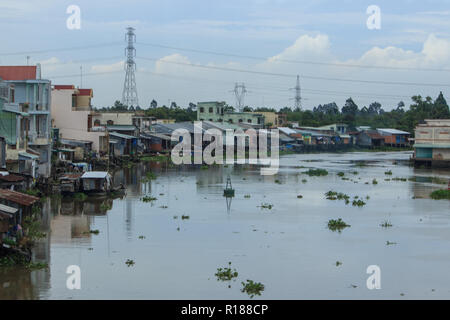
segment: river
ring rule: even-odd
[[[48,263],[48,268],[34,271],[20,269],[0,270],[0,299],[247,299],[251,297],[241,291],[242,283],[248,279],[264,284],[264,291],[252,299],[450,299],[450,277],[446,274],[450,268],[450,200],[430,200],[429,192],[447,187],[450,171],[412,168],[408,163],[411,152],[380,153],[305,154],[282,156],[279,174],[261,177],[259,167],[253,165],[203,168],[168,166],[163,163],[144,163],[115,172],[115,184],[123,183],[127,189],[125,197],[114,199],[89,199],[83,202],[59,197],[48,198],[44,201],[43,228],[49,235],[34,249],[34,260]],[[367,204],[359,208],[338,200],[326,200],[325,193],[330,190],[346,193],[353,199],[356,195]],[[69,275],[66,271],[69,265],[78,265],[81,271],[81,289],[69,290],[65,284]],[[369,265],[379,265],[381,289],[369,290],[366,285]],[[239,276],[231,281],[218,281],[215,276],[218,268],[227,267],[229,261]],[[328,221],[339,217],[351,226],[338,233],[327,229]],[[229,173],[236,194],[234,198],[226,199],[222,195]],[[309,176],[302,173],[309,168],[322,168],[328,170],[328,176]],[[144,182],[142,178],[150,170],[156,174],[156,179]],[[141,201],[146,194],[158,199],[150,202]],[[388,220],[393,227],[384,228],[379,225]],[[272,209],[262,208],[262,204],[271,204]],[[130,266],[125,263],[129,258],[135,264]],[[89,230],[100,230],[97,235]],[[345,172],[343,178],[337,172]]]

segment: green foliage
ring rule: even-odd
[[[229,281],[233,279],[234,278],[238,277],[238,273],[235,268],[232,271],[231,266],[231,262],[228,263],[229,267],[222,268],[218,268],[216,274],[215,272],[215,277],[216,275],[218,281]]]
[[[430,195],[431,198],[436,200],[445,199],[450,200],[450,190],[440,189],[442,190],[437,190],[433,191]]]
[[[88,197],[85,193],[79,192],[81,193],[75,193],[73,196],[74,200],[79,201],[85,201]]]
[[[241,290],[241,292],[247,293],[250,297],[251,298],[252,298],[256,295],[261,295],[261,292],[264,291],[265,286],[261,283],[255,282],[251,280],[247,280],[246,283],[242,282],[243,287]]]
[[[156,197],[148,196],[144,196],[144,197],[140,199],[144,202],[152,202],[157,200],[157,198]]]
[[[388,112],[384,111],[380,103],[376,102],[370,104],[368,108],[364,107],[360,109],[350,97],[340,111],[338,106],[334,102],[318,106],[312,110],[294,110],[286,107],[279,111],[287,114],[287,120],[297,122],[302,126],[321,126],[334,123],[344,123],[350,125],[350,127],[359,126],[369,126],[373,128],[395,128],[409,132],[414,134],[414,129],[419,122],[424,119],[446,119],[450,118],[450,112],[449,107],[441,91],[435,101],[430,97],[423,98],[422,96],[418,95],[412,97],[409,109],[405,110],[405,103],[401,100],[396,107]]]
[[[336,220],[332,219],[328,221],[328,228],[332,231],[336,231],[340,232],[347,227],[351,227],[340,218]]]

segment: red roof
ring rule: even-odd
[[[79,93],[78,95],[81,96],[91,96],[91,98],[93,94],[92,89],[78,89]]]
[[[39,198],[34,196],[29,195],[19,192],[14,191],[7,189],[0,189],[0,199],[5,199],[5,200],[20,204],[20,205],[29,206],[35,203],[35,202],[39,201]]]
[[[75,86],[74,85],[54,85],[54,89],[59,90],[68,90],[73,89],[71,90],[75,89]]]
[[[0,66],[0,77],[4,80],[31,80],[36,79],[36,66]]]

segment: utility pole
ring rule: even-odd
[[[127,47],[125,49],[125,54],[127,58],[125,66],[125,70],[126,72],[124,85],[122,99],[122,104],[128,106],[138,106],[138,97],[136,83],[135,75],[136,67],[135,59],[136,55],[136,51],[134,47],[134,43],[136,42],[136,37],[134,31],[135,29],[131,27],[127,27],[127,32],[125,38],[127,43]]]
[[[29,64],[30,56],[25,57],[27,58],[27,66],[29,66]]]
[[[235,83],[235,89],[229,92],[233,92],[235,94],[236,102],[236,107],[239,112],[242,112],[244,107],[244,100],[245,94],[249,91],[247,91],[244,83]]]
[[[302,106],[301,101],[302,101],[301,92],[300,82],[299,75],[297,75],[297,80],[296,85],[294,88],[290,88],[290,90],[295,90],[295,96],[293,99],[295,102],[295,109],[297,110],[301,110]]]

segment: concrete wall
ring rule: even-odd
[[[115,113],[105,112],[101,112],[94,115],[93,114],[92,120],[93,126],[95,121],[96,120],[100,120],[101,125],[106,125],[108,121],[112,121],[114,125],[132,125],[132,118],[135,114],[134,112],[132,113]]]
[[[52,126],[59,128],[61,138],[91,141],[93,142],[92,148],[97,152],[101,151],[100,139],[105,136],[105,132],[88,132],[88,117],[91,111],[72,111],[72,94],[76,91],[71,89],[67,90],[58,90],[52,89],[52,108],[51,112],[52,122]]]

